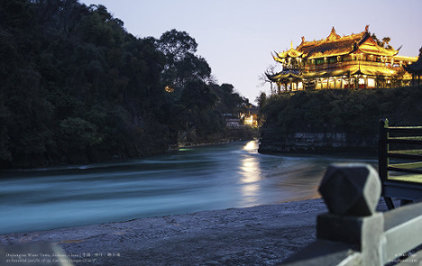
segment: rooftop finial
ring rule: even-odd
[[[290,49],[293,49],[293,42],[291,41]]]
[[[365,28],[365,32],[368,32],[369,30],[369,25],[366,25]]]
[[[302,45],[305,41],[305,37],[303,36],[301,37],[302,43]]]
[[[334,26],[333,26],[330,34],[327,38],[328,41],[331,41],[336,40],[340,38],[340,35],[337,34]]]

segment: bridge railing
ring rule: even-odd
[[[382,194],[390,210],[394,207],[392,197],[406,201],[413,201],[422,199],[422,126],[402,126],[396,127],[390,126],[387,119],[382,119],[379,125],[379,148],[378,152],[379,164],[379,173],[382,184]]]
[[[381,194],[381,184],[378,174],[370,165],[362,164],[335,164],[330,166],[320,184],[319,191],[323,198],[329,212],[317,216],[317,240],[301,251],[286,260],[283,264],[290,265],[383,265],[395,260],[422,243],[422,203],[415,203],[382,213],[375,211]],[[422,262],[422,253],[418,252],[408,259],[417,261],[416,265]]]

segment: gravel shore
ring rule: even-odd
[[[246,208],[211,211],[206,211],[190,214],[137,219],[123,222],[58,229],[47,231],[24,233],[16,233],[0,235],[0,257],[5,256],[10,248],[29,243],[42,242],[53,242],[58,244],[66,253],[75,265],[212,265],[216,264],[243,265],[271,265],[278,264],[291,255],[311,242],[315,240],[315,229],[316,215],[327,211],[322,199],[309,200]],[[4,257],[0,262],[6,262]],[[8,265],[18,265],[12,263]]]

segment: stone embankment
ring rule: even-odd
[[[375,138],[368,138],[352,136],[343,132],[326,132],[322,133],[306,132],[298,132],[287,135],[283,135],[275,128],[260,129],[261,131],[259,150],[260,153],[287,153],[291,152],[296,153],[328,153],[363,154],[374,154],[376,150],[374,147],[377,147]]]

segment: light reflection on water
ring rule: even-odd
[[[199,147],[151,158],[115,163],[108,163],[28,170],[17,170],[0,173],[0,233],[41,230],[61,227],[117,221],[122,221],[135,218],[195,212],[195,211],[220,209],[268,204],[318,197],[316,190],[327,165],[332,162],[349,161],[344,159],[315,156],[283,156],[257,154],[257,141],[252,141],[205,147]]]
[[[247,151],[246,155],[242,156],[241,160],[240,173],[241,177],[240,182],[242,185],[241,189],[243,200],[245,205],[258,205],[259,200],[260,186],[261,185],[259,182],[262,176],[260,169],[259,161],[257,156],[250,156],[250,153],[254,154],[258,150],[258,146],[256,141],[249,141],[241,150]]]

